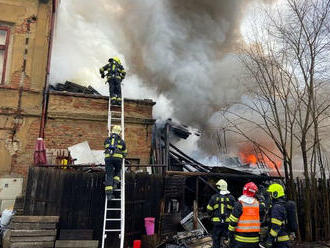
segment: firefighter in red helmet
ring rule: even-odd
[[[229,218],[230,219],[229,228],[228,226],[229,234],[229,238],[231,247],[238,248],[257,248],[259,243],[260,221],[260,216],[263,210],[262,204],[261,206],[256,198],[255,198],[258,188],[255,183],[249,181],[243,188],[243,196],[239,197]]]

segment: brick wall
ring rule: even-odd
[[[26,175],[29,167],[33,162],[34,146],[39,133],[42,101],[42,91],[44,87],[46,73],[50,26],[50,19],[52,11],[52,0],[42,4],[39,0],[0,0],[0,23],[11,30],[5,81],[0,87],[0,176],[10,174]],[[49,119],[45,131],[47,148],[66,148],[77,143],[87,140],[92,149],[103,149],[102,144],[107,133],[106,129],[107,121],[107,97],[87,97],[83,95],[66,93],[52,93],[49,102]],[[148,162],[151,140],[152,110],[153,102],[149,100],[128,100],[125,111],[127,138],[129,152],[128,157],[139,158],[142,164]],[[18,88],[22,74],[22,65],[24,60],[25,48],[27,48],[25,75],[23,85],[24,90],[20,96]],[[35,15],[38,19],[29,23]],[[25,47],[26,38],[29,38],[27,47]],[[30,32],[27,31],[30,25]]]
[[[45,141],[47,149],[64,149],[75,144],[88,140],[91,149],[102,150],[104,140],[107,134],[107,98],[102,96],[98,97],[85,97],[87,95],[67,93],[52,93],[49,100],[48,119],[45,131]],[[140,163],[149,163],[150,149],[151,149],[152,125],[154,121],[152,118],[152,107],[155,103],[150,100],[131,100],[129,99],[125,101],[125,138],[128,149],[128,158],[135,158],[140,159]],[[27,129],[26,140],[21,143],[21,148],[12,158],[12,172],[26,176],[28,171],[29,166],[33,163],[33,158],[34,146],[39,133],[40,119],[38,118],[28,117],[21,128]]]

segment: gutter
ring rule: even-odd
[[[43,92],[42,112],[41,117],[41,121],[39,133],[39,138],[44,138],[44,134],[47,117],[48,104],[49,94],[49,78],[50,70],[51,56],[53,44],[53,40],[55,23],[55,17],[57,2],[57,0],[52,0],[52,7],[50,21],[50,30],[48,47],[47,62],[45,81]]]

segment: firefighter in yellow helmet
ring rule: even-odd
[[[120,59],[117,57],[113,57],[108,60],[109,63],[104,66],[100,69],[100,73],[102,78],[106,77],[108,81],[106,81],[109,85],[109,93],[111,100],[111,104],[118,105],[120,105],[122,100],[121,95],[121,83],[124,78],[125,78],[126,74],[124,68],[121,63]]]
[[[289,248],[289,234],[292,232],[296,232],[297,228],[296,209],[295,203],[292,201],[287,201],[285,198],[285,192],[283,186],[277,183],[273,183],[268,187],[267,192],[269,193],[272,200],[272,205],[270,217],[270,221],[271,221],[268,235],[265,241],[260,243],[259,247],[266,248],[272,248],[270,247],[279,248]]]
[[[124,141],[120,136],[121,132],[121,127],[117,125],[112,127],[112,132],[109,137],[107,137],[104,143],[105,151],[105,167],[106,171],[105,180],[105,192],[108,198],[111,199],[113,191],[119,185],[120,181],[120,174],[122,163],[123,158],[126,157],[127,153],[126,145]]]
[[[211,197],[207,206],[207,210],[211,218],[213,225],[212,237],[213,241],[213,248],[220,248],[221,237],[225,238],[227,237],[228,229],[229,217],[235,203],[235,199],[228,190],[228,186],[226,180],[220,179],[216,184],[218,192]]]

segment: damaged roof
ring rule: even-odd
[[[63,91],[76,93],[80,93],[94,95],[101,95],[100,93],[91,86],[86,87],[69,81],[66,81],[64,84],[60,83],[55,84],[57,85],[52,85],[50,86],[50,90],[55,91]]]
[[[180,123],[175,122],[174,123],[170,117],[167,121],[167,122],[170,126],[170,130],[177,136],[180,138],[187,139],[191,134],[192,133],[188,130],[188,126]]]

